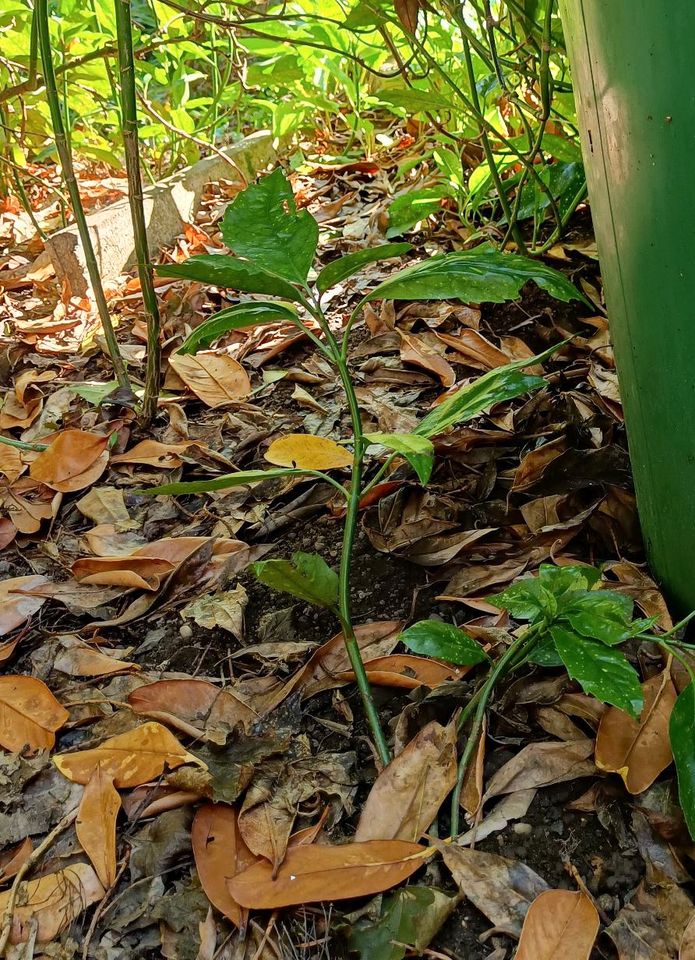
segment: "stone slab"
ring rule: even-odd
[[[182,231],[184,224],[192,221],[198,209],[204,187],[209,182],[221,179],[240,182],[234,167],[216,153],[149,187],[143,191],[150,254],[154,256],[164,246],[171,243]],[[114,279],[132,266],[135,261],[134,240],[128,199],[124,198],[86,216],[102,281]],[[76,226],[72,225],[53,234],[45,243],[58,278],[68,281],[73,296],[84,296],[91,290],[82,248]],[[223,150],[251,181],[277,159],[272,136],[269,131],[260,131]]]

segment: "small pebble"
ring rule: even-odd
[[[520,836],[527,836],[531,834],[533,830],[533,827],[530,823],[521,822],[513,825],[513,832]]]
[[[181,638],[185,640],[191,639],[193,635],[193,631],[190,625],[184,623],[179,629],[179,633]]]

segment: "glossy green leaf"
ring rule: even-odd
[[[569,565],[541,564],[539,571],[539,576],[545,587],[551,591],[558,598],[567,592],[579,590],[586,591],[595,585],[601,578],[601,571],[594,567],[586,565]]]
[[[248,259],[262,269],[292,282],[304,285],[315,254],[318,238],[318,224],[307,210],[297,211],[292,187],[280,167],[243,190],[227,208],[221,224],[222,236],[231,250],[238,255]]]
[[[508,611],[511,616],[519,620],[535,622],[544,618],[548,623],[555,618],[558,609],[557,598],[552,591],[547,588],[540,577],[528,576],[512,584],[504,590],[487,598],[488,602],[501,609]]]
[[[528,657],[530,663],[548,668],[555,668],[564,666],[562,659],[552,638],[549,634],[542,637],[534,647]]]
[[[400,639],[406,647],[415,653],[460,665],[473,665],[489,660],[488,656],[478,643],[462,630],[450,624],[435,620],[426,620],[413,624],[400,635]]]
[[[250,326],[284,321],[299,322],[296,312],[285,304],[268,301],[249,301],[236,304],[217,313],[199,325],[189,336],[177,352],[184,354],[195,354],[198,350],[207,348],[215,341],[229,331]]]
[[[695,685],[691,682],[678,697],[671,713],[669,730],[671,746],[674,758],[677,774],[680,805],[691,837],[695,840]]]
[[[634,635],[635,630],[632,624],[633,601],[628,597],[613,591],[596,590],[598,591],[577,591],[564,595],[564,600],[559,615],[562,620],[567,622],[574,631],[586,637],[597,639],[608,645],[616,645]]]
[[[195,255],[180,264],[164,264],[156,267],[155,272],[160,276],[187,279],[244,292],[276,295],[284,299],[295,301],[301,300],[301,296],[291,283],[262,269],[256,265],[227,255]]]
[[[525,284],[531,280],[558,300],[566,301],[585,299],[575,286],[560,273],[541,262],[515,254],[505,254],[485,244],[468,251],[439,255],[404,269],[383,282],[365,297],[365,301],[380,299],[424,300],[455,299],[476,303],[490,302],[498,303],[517,298]]]
[[[174,495],[195,494],[226,489],[294,475],[315,475],[319,472],[292,468],[280,468],[264,470],[248,470],[204,480],[171,483],[136,491],[139,495]]]
[[[396,198],[390,205],[388,211],[388,226],[385,237],[389,238],[401,235],[441,208],[442,199],[451,195],[452,191],[445,185],[413,190]]]
[[[518,361],[494,369],[483,375],[470,384],[462,387],[447,397],[427,414],[416,426],[414,432],[419,435],[429,437],[435,436],[452,426],[463,421],[469,420],[498,403],[512,399],[545,386],[545,380],[541,377],[525,373],[524,368],[543,362],[564,345],[564,341],[528,360]]]
[[[364,266],[370,263],[402,256],[413,248],[410,243],[404,242],[400,243],[388,243],[358,251],[341,257],[328,264],[320,271],[316,280],[317,289],[323,293],[341,281],[355,274]]]
[[[251,565],[251,570],[260,582],[280,591],[285,592],[311,603],[332,609],[337,609],[339,582],[337,574],[319,555],[298,552],[293,554],[292,561],[278,559],[259,561]]]
[[[643,697],[638,674],[621,651],[596,640],[584,637],[559,625],[550,627],[551,635],[570,677],[579,682],[585,692],[594,696],[602,702],[614,705],[634,717],[638,717],[643,705]]]
[[[423,485],[427,484],[431,476],[434,460],[434,448],[432,443],[428,438],[415,434],[401,434],[371,433],[364,436],[369,443],[379,444],[397,453],[402,454],[411,465],[417,474],[420,481]]]

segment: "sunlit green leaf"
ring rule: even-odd
[[[431,476],[434,459],[434,448],[432,442],[425,437],[415,434],[402,434],[370,433],[365,435],[365,439],[370,443],[379,444],[395,452],[402,454],[411,465],[417,474],[420,481],[423,485],[427,484]]]
[[[677,772],[680,805],[691,837],[695,840],[695,685],[691,682],[678,697],[671,713],[669,730],[670,740]]]
[[[418,654],[435,658],[459,665],[474,665],[488,660],[487,654],[475,640],[462,630],[450,624],[435,620],[425,620],[412,625],[399,636],[407,648]]]
[[[441,199],[451,195],[451,190],[445,185],[413,190],[396,198],[390,205],[388,211],[388,226],[386,234],[387,238],[401,235],[426,218],[441,208]]]
[[[570,677],[579,682],[585,692],[594,696],[602,702],[614,705],[634,717],[638,717],[643,705],[643,695],[638,674],[621,651],[596,640],[585,637],[556,624],[549,630]]]
[[[525,284],[531,280],[558,300],[584,300],[583,296],[565,276],[541,262],[515,254],[505,254],[485,244],[471,250],[435,256],[406,268],[383,282],[365,297],[365,301],[380,299],[426,300],[453,299],[476,303],[491,302],[498,303],[517,298]]]
[[[287,281],[266,271],[255,265],[231,256],[203,254],[194,256],[179,264],[163,264],[155,268],[155,272],[161,276],[187,279],[244,292],[276,295],[284,299],[296,301],[301,299],[299,292]]]
[[[297,211],[292,187],[281,169],[278,168],[241,192],[227,208],[221,224],[222,237],[234,253],[250,260],[258,267],[294,283],[305,284],[314,256],[318,240],[318,224],[307,210]]]
[[[289,307],[282,304],[269,301],[250,301],[236,304],[219,312],[202,323],[192,332],[177,352],[184,354],[195,354],[198,350],[208,347],[217,339],[232,330],[255,325],[288,321],[298,323],[297,313]]]
[[[403,242],[404,243],[389,243],[348,254],[333,261],[323,268],[318,275],[316,282],[317,289],[322,293],[338,283],[354,274],[367,264],[382,260],[401,256],[412,249],[411,244]]]
[[[251,565],[251,570],[259,581],[277,590],[288,593],[310,603],[333,609],[337,608],[339,583],[337,574],[319,555],[298,552],[293,554],[292,561],[276,559],[259,561]]]

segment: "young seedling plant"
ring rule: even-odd
[[[222,236],[233,255],[197,255],[180,264],[158,266],[159,275],[185,278],[239,291],[277,298],[243,300],[209,318],[194,330],[179,350],[188,355],[208,348],[231,330],[290,320],[335,369],[343,388],[353,434],[338,441],[295,433],[272,442],[265,457],[274,467],[263,470],[248,470],[212,479],[159,486],[148,492],[178,495],[218,490],[274,478],[303,475],[319,478],[337,489],[346,502],[340,567],[337,573],[317,554],[296,553],[291,560],[271,559],[254,563],[253,572],[262,583],[333,611],[340,623],[347,651],[380,761],[387,765],[391,756],[370,688],[353,623],[350,596],[352,557],[361,500],[382,478],[396,459],[406,460],[423,486],[429,482],[434,462],[433,437],[497,404],[542,388],[546,380],[525,370],[542,362],[558,348],[495,369],[448,394],[410,433],[365,433],[348,360],[349,334],[366,303],[377,300],[460,300],[471,303],[513,300],[530,279],[559,300],[583,299],[566,277],[537,261],[482,246],[467,251],[434,256],[397,272],[362,297],[342,329],[325,314],[322,300],[326,292],[372,262],[403,256],[411,247],[406,243],[387,243],[352,253],[331,262],[310,279],[318,242],[318,224],[307,210],[297,210],[290,183],[279,168],[239,194],[227,209],[221,223]],[[527,642],[518,641],[492,669],[488,685],[526,654]],[[479,647],[466,640],[473,662],[487,660]],[[483,711],[490,695],[480,691],[474,703]],[[350,469],[349,483],[340,482],[332,472]],[[449,659],[443,649],[437,655]],[[464,716],[470,718],[471,704]]]

